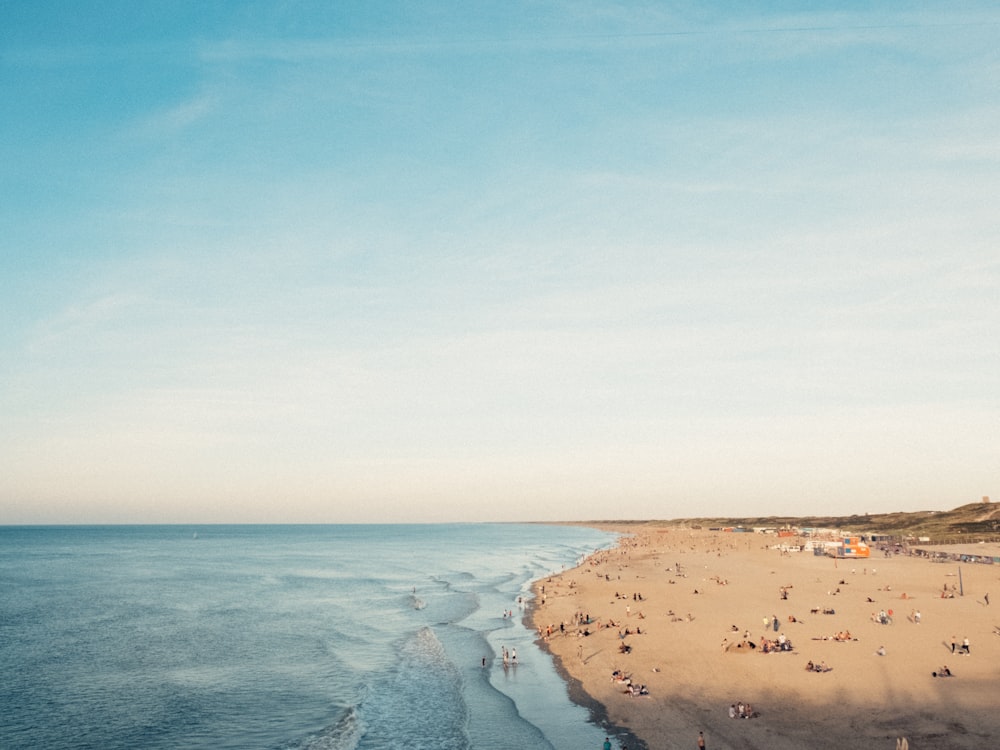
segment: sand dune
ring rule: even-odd
[[[617,549],[593,555],[578,568],[537,583],[532,619],[571,682],[578,679],[588,696],[603,705],[609,722],[630,731],[651,749],[695,746],[698,730],[704,731],[707,747],[788,750],[806,748],[895,748],[897,738],[906,737],[912,750],[1000,747],[1000,601],[991,607],[984,598],[993,588],[1000,597],[1000,565],[942,563],[874,551],[867,561],[836,560],[806,552],[783,553],[769,548],[780,540],[772,536],[628,526]],[[647,685],[649,696],[632,697],[611,675],[617,670],[630,676],[632,686]],[[760,715],[746,720],[729,718],[729,707],[742,700]],[[783,635],[792,650],[764,653],[760,639],[777,640]],[[892,624],[875,623],[880,611],[892,612]],[[809,661],[831,668],[823,673],[805,670]],[[931,676],[946,664],[955,675],[949,678]],[[970,654],[959,654],[964,639],[969,638]],[[580,624],[580,615],[590,615],[592,624]]]

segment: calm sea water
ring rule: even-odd
[[[587,711],[572,704],[549,658],[533,644],[534,634],[522,625],[518,597],[526,597],[532,580],[576,563],[582,555],[611,544],[612,536],[587,528],[526,525],[388,525],[384,526],[0,527],[0,748],[22,748],[265,748],[273,750],[504,749],[515,747],[563,750],[600,747],[605,732],[589,722]],[[504,669],[499,657],[504,647],[517,650],[518,666]]]

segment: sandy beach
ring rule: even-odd
[[[910,750],[980,750],[1000,743],[1000,629],[1000,602],[988,603],[991,590],[1000,598],[1000,565],[940,562],[874,550],[868,560],[840,560],[807,552],[782,552],[771,545],[802,543],[803,539],[649,526],[605,527],[623,534],[614,550],[597,553],[573,570],[537,582],[530,619],[581,700],[595,700],[597,715],[635,736],[612,737],[615,749],[637,739],[649,749],[697,747],[698,731],[704,732],[705,747],[781,750],[808,748],[895,748],[899,737],[907,739]],[[731,707],[742,703],[753,718],[731,718]],[[936,676],[946,666],[953,676]],[[806,670],[809,662],[825,671]]]

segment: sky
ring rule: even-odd
[[[995,2],[587,2],[63,2],[0,0],[0,524],[536,521],[869,513],[950,508],[1000,494],[1000,10]]]

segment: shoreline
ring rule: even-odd
[[[994,616],[987,600],[990,587],[1000,592],[1000,565],[935,563],[923,558],[873,552],[868,560],[847,560],[769,549],[780,541],[772,536],[716,532],[642,524],[599,524],[592,526],[619,534],[616,547],[591,553],[578,567],[534,581],[525,623],[533,626],[539,646],[551,654],[574,702],[587,708],[595,722],[630,750],[696,742],[698,731],[704,731],[708,747],[785,750],[804,746],[833,747],[845,744],[892,748],[897,738],[907,737],[912,747],[965,750],[989,745],[1000,729],[992,697],[1000,676],[1000,611]],[[616,670],[629,674],[633,684],[647,684],[650,695],[632,697],[611,675]],[[760,715],[752,721],[733,721],[727,709],[738,701],[749,702]],[[764,642],[780,638],[790,644],[787,650],[765,652]],[[874,622],[881,608],[894,612],[892,626]],[[830,672],[817,674],[804,668],[808,662],[829,663]],[[945,664],[956,675],[952,680],[932,677]],[[969,637],[971,652],[962,656],[961,642]],[[583,613],[590,616],[591,625],[580,625]]]
[[[567,669],[561,656],[553,651],[546,640],[542,638],[536,638],[534,642],[543,651],[551,657],[556,671],[566,686],[570,701],[586,710],[591,722],[602,730],[609,737],[618,742],[620,746],[629,750],[649,750],[647,744],[627,728],[615,725],[611,720],[606,706],[588,693],[582,682]],[[531,588],[534,595],[526,604],[522,621],[527,630],[537,633],[534,620],[536,610],[537,592],[534,588],[539,581],[534,581]]]

